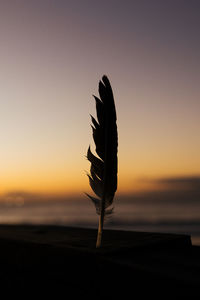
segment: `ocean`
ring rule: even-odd
[[[142,198],[133,199],[129,197],[118,197],[115,202],[114,211],[112,215],[106,219],[104,228],[136,231],[157,232],[178,233],[191,235],[193,245],[200,245],[200,201],[152,201],[154,200],[147,201]],[[15,203],[0,203],[0,224],[42,224],[64,226],[69,226],[93,228],[98,228],[98,218],[94,206],[90,200],[83,196],[83,198],[79,199],[56,201],[25,201],[27,202],[19,201]]]

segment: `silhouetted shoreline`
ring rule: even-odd
[[[140,295],[153,295],[159,298],[168,295],[195,295],[200,283],[199,275],[200,267],[200,247],[192,246],[190,236],[155,233],[134,232],[110,230],[105,230],[103,234],[103,246],[100,250],[95,248],[97,230],[91,229],[53,226],[17,225],[0,225],[0,275],[1,287],[6,290],[13,289],[19,293],[41,292],[50,295],[54,292],[61,295],[64,291],[66,296],[80,297],[90,299],[99,299],[106,295],[108,297],[123,296],[125,300],[130,293]]]

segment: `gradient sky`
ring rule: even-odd
[[[98,94],[98,82],[104,73],[110,78],[114,93],[118,118],[119,144],[119,192],[127,193],[150,188],[149,179],[169,178],[200,175],[200,114],[200,0],[145,0],[132,1],[60,0],[0,0],[0,7],[0,158],[0,194],[15,191],[22,191],[50,193],[81,193],[89,190],[88,180],[84,172],[89,169],[89,164],[84,156],[90,143],[93,147],[89,113],[95,115],[95,104],[91,94]]]

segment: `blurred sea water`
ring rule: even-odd
[[[175,233],[188,234],[192,236],[192,245],[200,245],[200,201],[182,201],[145,201],[142,199],[132,200],[121,197],[115,201],[114,211],[113,215],[106,220],[104,228],[136,231],[159,232]],[[82,199],[78,199],[62,201],[28,201],[24,202],[19,200],[17,203],[0,203],[0,224],[43,224],[65,226],[97,228],[98,224],[98,217],[96,213],[95,208],[90,200],[83,197]]]

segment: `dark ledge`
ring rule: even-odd
[[[88,299],[101,299],[105,294],[109,297],[123,296],[126,300],[134,288],[135,294],[152,296],[163,299],[159,292],[160,288],[165,290],[164,295],[186,295],[190,296],[199,289],[200,255],[199,247],[192,246],[190,236],[186,235],[107,230],[103,231],[103,244],[101,249],[95,249],[97,230],[54,226],[6,225],[0,225],[0,281],[6,289],[10,286],[20,289],[20,293],[30,291],[42,291],[51,296],[52,291],[60,294],[67,290],[67,295],[75,297],[84,297]]]

